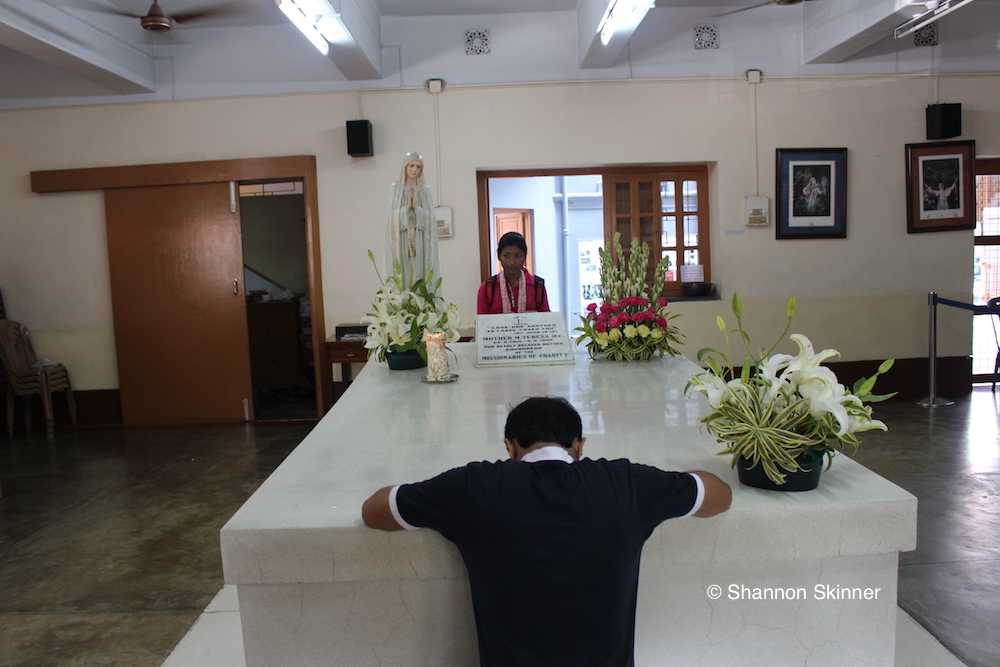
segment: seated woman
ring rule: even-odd
[[[516,232],[508,232],[502,236],[498,244],[497,255],[504,270],[483,282],[479,289],[477,303],[477,314],[489,314],[535,312],[550,312],[544,280],[533,275],[524,268],[527,252],[527,246],[524,237]]]

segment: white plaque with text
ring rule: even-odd
[[[477,367],[531,365],[574,364],[573,347],[568,335],[563,313],[531,313],[478,315],[476,321]]]

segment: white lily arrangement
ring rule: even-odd
[[[457,342],[460,337],[458,326],[460,322],[459,307],[457,303],[446,303],[438,294],[442,282],[441,278],[434,279],[432,268],[426,277],[416,281],[409,289],[405,290],[401,268],[397,261],[394,274],[386,279],[374,298],[371,312],[361,319],[361,323],[368,325],[365,346],[369,351],[369,356],[384,362],[387,353],[399,354],[415,349],[426,363],[426,345],[423,339],[425,333],[445,333],[448,342]],[[375,265],[374,254],[369,250],[369,257]],[[381,277],[376,264],[376,273]]]
[[[705,393],[712,411],[700,420],[706,429],[727,447],[717,454],[731,456],[733,468],[741,459],[748,470],[760,463],[768,478],[777,485],[785,484],[786,473],[800,471],[802,459],[809,451],[828,456],[828,468],[834,453],[848,446],[859,447],[858,433],[872,429],[887,430],[886,424],[872,417],[872,409],[864,404],[885,400],[896,394],[872,395],[877,377],[891,369],[894,359],[885,360],[872,377],[859,379],[849,391],[822,362],[840,353],[830,348],[815,354],[811,341],[801,333],[789,336],[799,347],[798,355],[772,354],[778,343],[769,350],[754,352],[742,323],[742,303],[738,294],[733,294],[732,309],[737,321],[736,329],[728,333],[722,316],[717,318],[717,324],[725,339],[725,352],[709,348],[699,350],[697,358],[708,365],[706,372],[691,377],[685,388],[686,395]],[[737,334],[748,353],[738,376],[731,360],[730,333]],[[778,342],[788,333],[796,308],[794,296],[789,298],[786,308],[788,322]]]

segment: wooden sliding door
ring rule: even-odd
[[[331,388],[324,380],[322,347],[326,336],[319,241],[318,190],[315,156],[278,157],[38,171],[31,172],[32,192],[44,193],[103,189],[105,193],[114,319],[123,420],[126,425],[203,423],[244,420],[243,400],[247,398],[247,417],[253,419],[248,341],[245,310],[239,213],[233,211],[229,182],[303,181],[308,277],[311,311],[312,349],[318,415],[322,415],[325,397]]]
[[[229,182],[107,189],[105,193],[107,231],[118,369],[124,425],[235,422],[253,417],[239,212],[233,212]]]

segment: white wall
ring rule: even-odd
[[[10,316],[31,328],[40,355],[66,362],[80,390],[117,387],[102,197],[99,193],[31,194],[28,173],[33,170],[303,154],[317,155],[326,327],[356,320],[367,311],[377,281],[365,251],[382,249],[385,197],[407,151],[421,151],[437,205],[454,207],[454,237],[440,241],[446,298],[460,301],[465,320],[472,323],[479,276],[476,169],[527,166],[575,166],[646,162],[712,162],[713,277],[725,296],[722,302],[676,304],[688,354],[717,342],[714,314],[728,314],[728,297],[736,290],[745,297],[751,330],[763,338],[780,332],[785,297],[794,292],[801,305],[796,327],[820,346],[841,349],[844,360],[926,356],[927,291],[962,300],[971,299],[972,232],[906,234],[904,144],[924,139],[924,107],[939,98],[963,103],[965,139],[976,138],[979,155],[1000,155],[1000,75],[770,78],[755,88],[741,79],[474,86],[449,86],[437,97],[421,89],[363,92],[363,108],[374,127],[375,158],[351,158],[346,154],[344,121],[357,117],[358,95],[353,92],[0,112],[0,283]],[[848,147],[847,239],[776,241],[773,227],[746,229],[741,220],[744,195],[774,193],[774,149],[780,147]],[[945,307],[939,314],[939,354],[964,355],[971,351],[970,315]],[[756,142],[752,121],[756,91]]]

